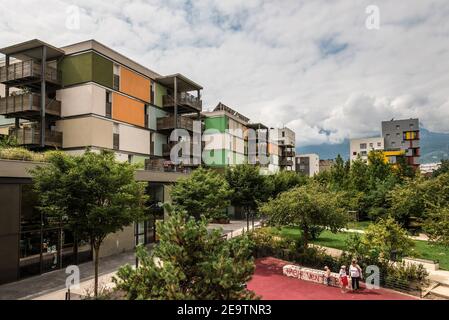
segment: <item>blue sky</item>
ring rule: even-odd
[[[227,1],[121,0],[101,1],[81,0],[77,1],[59,0],[37,1],[3,0],[0,15],[0,47],[37,37],[58,46],[93,38],[132,58],[138,62],[162,74],[181,72],[204,86],[203,99],[206,108],[212,108],[220,101],[236,109],[255,121],[262,121],[269,125],[287,125],[296,131],[299,146],[326,142],[335,143],[347,138],[378,134],[381,119],[419,117],[426,128],[440,132],[448,132],[449,102],[449,2],[444,0],[370,1],[359,0],[271,1],[265,0]],[[365,25],[367,6],[375,4],[380,10],[380,25],[378,30],[368,30]],[[74,13],[78,13],[79,28],[70,23]]]

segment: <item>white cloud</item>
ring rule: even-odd
[[[448,132],[449,100],[448,94],[449,74],[449,3],[444,0],[409,0],[405,2],[383,0],[375,1],[380,9],[381,20],[380,31],[370,31],[365,28],[366,8],[372,1],[341,0],[337,1],[251,0],[244,1],[200,0],[196,1],[130,0],[95,1],[87,0],[53,0],[47,1],[3,0],[0,15],[0,47],[32,38],[38,38],[59,46],[94,38],[162,74],[181,72],[204,86],[203,96],[207,109],[221,101],[256,121],[262,121],[269,125],[285,124],[295,129],[299,145],[327,142],[338,142],[345,138],[379,133],[381,120],[404,117],[419,117],[425,127],[432,130]],[[66,8],[74,3],[81,8],[80,30],[65,29]]]

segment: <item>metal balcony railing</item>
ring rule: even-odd
[[[1,98],[0,99],[0,115],[11,117],[20,117],[26,119],[32,118],[40,115],[41,109],[41,96],[37,94],[31,93],[27,93],[25,94],[17,95]],[[46,101],[46,106],[45,110],[46,114],[60,117],[61,113],[61,102],[56,100],[47,98]]]
[[[41,134],[39,126],[29,126],[31,127],[17,128],[9,128],[9,135],[15,138],[19,145],[41,145]],[[59,147],[58,148],[62,147],[62,132],[55,131],[49,130],[45,130],[45,146]]]
[[[182,92],[184,93],[179,93],[177,97],[177,104],[187,106],[197,110],[201,111],[202,107],[202,100],[190,94],[186,93]],[[174,97],[169,95],[164,95],[163,98],[163,107],[173,107],[174,105]]]
[[[37,62],[33,60],[27,60],[25,61],[17,62],[12,64],[8,66],[4,66],[0,67],[0,83],[11,84],[17,84],[21,82],[25,82],[33,80],[37,80],[41,78],[41,63]],[[45,80],[57,84],[61,84],[61,73],[58,69],[51,67],[47,65],[46,69],[46,73]]]
[[[158,118],[157,121],[157,129],[158,131],[167,130],[173,130],[175,127],[175,118],[174,116],[170,116],[168,117]],[[184,129],[189,131],[193,131],[193,119],[180,116],[182,117],[178,117],[178,129]]]

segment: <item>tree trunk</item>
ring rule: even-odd
[[[99,259],[99,254],[100,246],[95,245],[94,248],[95,253],[94,270],[95,268],[94,274],[95,272],[94,279],[94,295],[96,299],[98,296],[98,277]]]
[[[304,226],[302,231],[303,245],[304,249],[307,249],[308,247],[309,231],[308,227],[306,226]]]

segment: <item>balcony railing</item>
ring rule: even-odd
[[[179,165],[175,165],[169,161],[160,159],[160,161],[147,159],[145,161],[145,170],[151,171],[164,172],[173,172],[184,173],[188,173],[192,172],[192,168],[190,167],[183,166]]]
[[[157,129],[158,131],[167,130],[173,130],[175,127],[175,120],[174,116],[170,116],[168,117],[158,118],[157,121]],[[182,117],[178,117],[178,128],[180,129],[184,129],[189,131],[193,131],[193,119],[180,116]]]
[[[17,84],[23,82],[40,79],[41,75],[41,63],[37,62],[33,60],[28,60],[15,63],[8,66],[4,66],[0,67],[0,83],[11,84]],[[47,65],[46,70],[46,75],[45,80],[56,84],[61,84],[61,74],[58,69],[51,67]]]
[[[37,94],[30,93],[24,94],[0,98],[0,115],[11,117],[20,117],[26,119],[32,118],[40,115],[41,109],[41,96]],[[46,114],[60,117],[61,113],[61,102],[56,100],[47,98],[45,110]]]
[[[202,109],[202,100],[190,94],[186,93],[179,93],[177,97],[177,104],[183,106],[187,106],[196,110],[201,111]],[[163,98],[163,107],[173,107],[174,105],[174,96],[164,95]]]
[[[9,133],[10,136],[15,137],[19,145],[41,145],[41,134],[39,126],[29,126],[31,127],[17,128],[10,128]],[[62,147],[62,132],[47,130],[45,132],[45,146],[59,147],[58,148]]]
[[[280,165],[283,166],[293,166],[293,160],[290,160],[284,159],[280,161]]]
[[[170,142],[172,143],[162,145],[162,151],[163,157],[170,157],[170,153],[172,149],[176,144],[176,142]],[[190,157],[194,156],[193,155],[195,143],[191,142],[189,146],[190,148]],[[205,143],[203,142],[202,141],[200,148],[199,152],[200,152],[199,156],[201,157],[201,153],[204,148]]]
[[[283,152],[283,156],[286,157],[294,157],[295,155],[295,151],[290,150],[286,150]]]

